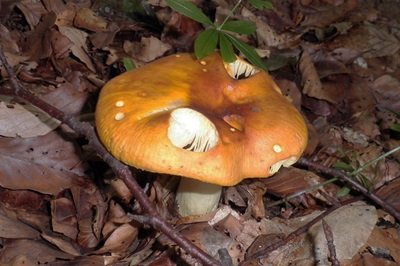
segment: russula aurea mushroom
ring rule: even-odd
[[[301,115],[283,95],[271,77],[265,72],[257,69],[240,58],[232,63],[224,63],[220,56],[216,53],[198,61],[192,54],[177,54],[157,60],[142,67],[123,74],[113,79],[105,85],[100,94],[96,112],[96,124],[99,137],[108,150],[117,158],[127,164],[148,171],[183,176],[177,194],[177,201],[180,213],[184,215],[200,214],[215,209],[218,203],[222,186],[229,186],[237,184],[244,178],[267,177],[278,171],[281,166],[287,167],[296,162],[305,148],[307,140],[307,131],[305,123]]]

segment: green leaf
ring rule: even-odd
[[[237,20],[235,21],[229,21],[224,24],[221,28],[221,30],[229,31],[234,32],[241,34],[249,35],[255,32],[256,30],[256,26],[253,22],[249,21],[241,20]]]
[[[225,34],[225,35],[228,39],[245,57],[254,65],[266,71],[266,67],[259,55],[256,52],[254,48],[240,40],[233,36],[229,34]]]
[[[228,39],[223,32],[219,32],[219,46],[221,55],[224,61],[229,63],[234,61],[236,60],[236,56],[234,52],[232,44]]]
[[[273,4],[269,1],[263,0],[249,0],[249,3],[256,8],[261,10],[264,9],[271,9],[273,8]]]
[[[297,62],[297,58],[293,56],[289,56],[284,54],[279,54],[281,53],[277,54],[271,54],[265,62],[266,68],[270,71],[274,71],[279,69],[287,65],[295,65]]]
[[[136,68],[136,66],[134,62],[131,58],[127,57],[124,57],[122,60],[124,66],[126,70],[127,71],[128,71],[132,70]]]
[[[400,124],[394,124],[389,128],[392,129],[393,131],[400,132]]]
[[[216,49],[218,41],[218,32],[216,29],[212,28],[204,31],[199,34],[195,41],[194,46],[194,50],[196,57],[200,59],[212,53]]]
[[[166,0],[167,5],[177,12],[190,18],[196,21],[204,24],[211,25],[213,24],[211,20],[202,12],[202,10],[197,7],[192,3],[186,0]]]
[[[351,189],[349,187],[345,186],[341,188],[336,194],[337,197],[340,198],[346,196],[350,193]]]
[[[337,161],[333,166],[334,168],[349,172],[355,171],[354,170],[354,168],[349,164],[345,162],[341,161]]]
[[[141,1],[139,0],[123,0],[122,4],[122,8],[125,13],[138,13],[144,15],[145,13],[145,11]]]

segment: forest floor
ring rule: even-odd
[[[284,94],[306,118],[309,135],[307,148],[298,164],[281,170],[271,178],[247,179],[235,186],[224,188],[219,209],[204,216],[180,218],[173,199],[179,178],[131,169],[162,218],[193,243],[225,265],[400,265],[400,151],[400,6],[398,1],[348,0],[275,0],[272,9],[256,9],[246,1],[236,9],[232,19],[251,20],[256,26],[256,34],[237,37],[255,48]],[[100,158],[89,143],[63,123],[33,106],[5,92],[14,89],[4,63],[0,62],[0,190],[0,265],[194,265],[197,261],[166,235],[144,223],[137,214],[146,215],[132,192]],[[16,78],[25,89],[67,114],[77,117],[94,125],[94,113],[99,91],[110,79],[132,67],[138,68],[156,59],[180,52],[192,52],[195,38],[204,29],[203,25],[172,10],[161,0],[138,1],[74,0],[0,1],[0,45],[10,66],[14,69]],[[194,0],[195,4],[212,20],[221,21],[232,9],[237,1],[221,0]],[[334,179],[337,169],[367,189],[364,194],[338,176]]]

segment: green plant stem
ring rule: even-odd
[[[234,13],[239,6],[241,4],[242,0],[239,0],[232,9],[229,15],[227,15],[222,23],[223,24],[220,24],[217,28],[217,30],[221,31],[221,30],[223,26],[230,18]]]
[[[370,161],[366,163],[360,167],[349,174],[350,176],[354,176],[359,173],[361,172],[371,165],[388,156],[400,150],[400,146],[399,146],[385,153]]]

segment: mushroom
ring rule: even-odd
[[[307,129],[303,118],[297,110],[281,93],[279,88],[267,73],[256,68],[240,58],[232,63],[224,63],[219,54],[215,53],[199,61],[192,54],[178,54],[162,58],[137,69],[122,74],[108,82],[101,91],[96,109],[96,125],[98,134],[105,147],[118,159],[129,165],[148,171],[182,176],[177,193],[176,200],[181,216],[198,215],[214,210],[218,205],[222,186],[233,186],[245,178],[267,177],[277,172],[281,166],[288,167],[297,161],[305,148],[307,141]]]

